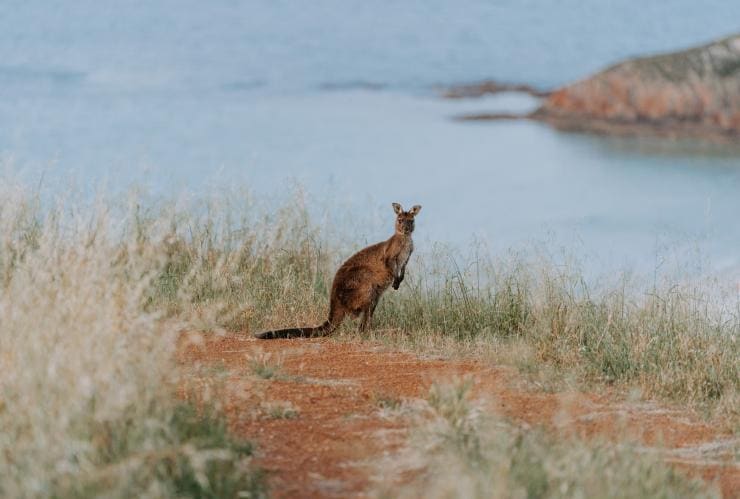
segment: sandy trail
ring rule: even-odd
[[[531,389],[514,370],[474,360],[430,360],[368,342],[343,343],[325,339],[260,341],[237,335],[221,337],[212,336],[194,344],[183,340],[179,356],[182,363],[201,368],[191,381],[196,390],[209,390],[212,384],[209,376],[225,375],[224,390],[219,391],[234,432],[258,443],[258,464],[267,470],[273,497],[364,497],[373,485],[382,481],[374,464],[406,444],[407,429],[402,418],[384,418],[382,405],[426,397],[431,383],[469,374],[475,381],[475,396],[491,401],[490,408],[520,424],[543,425],[553,431],[589,438],[599,437],[617,441],[632,440],[646,452],[661,452],[666,461],[709,481],[718,483],[725,497],[740,497],[740,465],[734,456],[740,442],[730,434],[724,434],[687,411],[672,409],[650,402],[628,403],[610,394],[582,393],[552,393]],[[278,376],[264,380],[256,378],[248,359],[266,357],[281,364]],[[295,417],[275,417],[277,407],[296,411]],[[202,366],[212,366],[212,371],[203,371]]]

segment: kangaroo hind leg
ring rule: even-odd
[[[364,332],[370,327],[373,315],[376,307],[379,301],[380,295],[375,290],[372,294],[368,304],[364,307],[363,311],[362,320],[360,326],[360,331]]]

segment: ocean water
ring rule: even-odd
[[[686,47],[740,31],[740,3],[723,1],[620,2],[545,1],[280,1],[68,1],[24,2],[7,0],[0,16],[0,156],[4,169],[61,191],[71,178],[93,190],[103,182],[113,191],[144,184],[153,194],[206,193],[221,186],[242,186],[258,193],[290,192],[289,184],[302,184],[310,198],[357,214],[358,219],[388,210],[391,201],[424,205],[418,224],[419,240],[465,246],[472,239],[482,240],[497,252],[537,243],[587,260],[593,269],[654,268],[667,258],[686,258],[726,275],[740,275],[740,148],[648,139],[618,139],[560,133],[539,124],[522,122],[464,123],[450,119],[464,112],[531,109],[537,102],[518,94],[447,102],[436,95],[440,86],[489,78],[550,88],[578,79],[625,57]],[[387,235],[381,223],[367,226],[368,240]]]

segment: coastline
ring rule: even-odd
[[[557,130],[574,133],[583,133],[607,136],[622,137],[636,137],[647,136],[672,140],[695,139],[718,145],[730,145],[737,144],[740,139],[740,132],[734,132],[718,127],[710,127],[701,123],[675,120],[659,122],[639,121],[622,121],[594,118],[555,116],[539,109],[534,112],[525,114],[507,113],[476,113],[453,116],[453,120],[463,122],[490,121],[513,121],[522,120],[538,122],[546,124]]]
[[[740,137],[740,35],[734,35],[710,43],[680,51],[627,59],[585,78],[549,91],[537,89],[527,84],[502,83],[491,80],[452,86],[441,92],[442,97],[450,99],[473,98],[504,92],[520,92],[541,99],[539,107],[531,113],[475,113],[454,117],[461,121],[490,121],[516,119],[525,119],[543,122],[558,130],[619,136],[651,136],[670,139],[693,138],[715,143],[735,143]]]

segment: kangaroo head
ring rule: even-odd
[[[402,207],[399,203],[393,203],[392,205],[397,216],[396,217],[395,231],[399,234],[411,234],[414,229],[414,219],[421,209],[421,205],[415,205],[408,211],[404,211]]]

